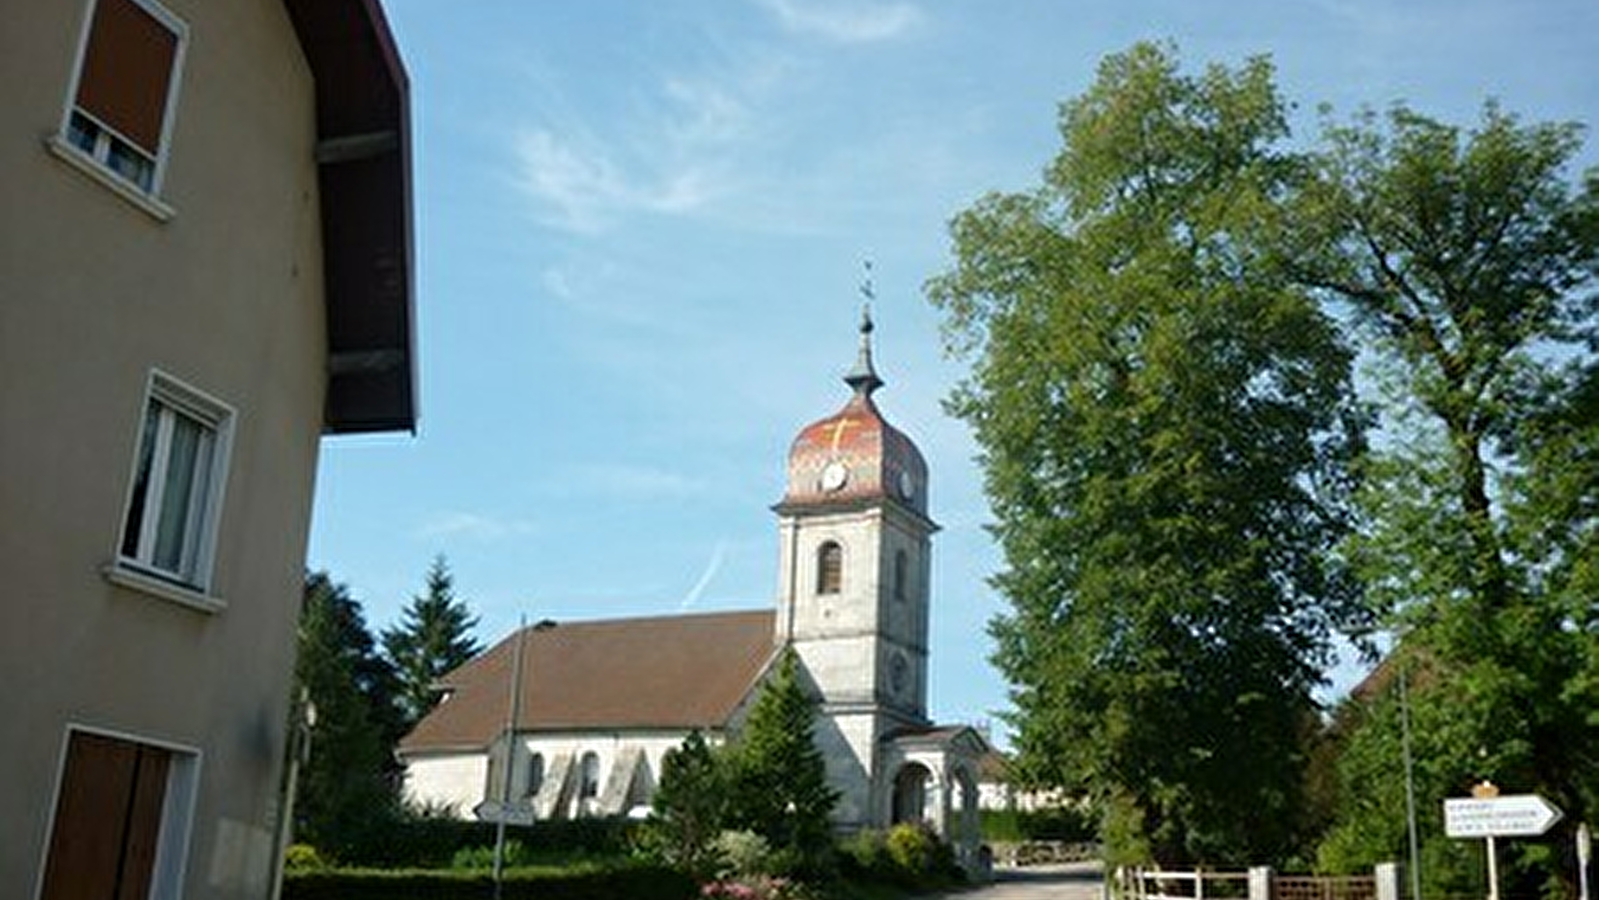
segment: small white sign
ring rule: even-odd
[[[1474,838],[1508,836],[1535,836],[1543,834],[1562,817],[1562,812],[1537,795],[1528,794],[1481,798],[1451,798],[1445,800],[1445,828],[1447,836],[1457,838]]]
[[[473,812],[481,821],[511,825],[532,826],[536,821],[535,810],[531,804],[514,802],[506,803],[496,800],[485,800],[473,807]]]

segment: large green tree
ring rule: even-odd
[[[383,647],[400,680],[399,704],[406,730],[415,725],[437,703],[439,678],[478,654],[481,648],[471,634],[477,623],[464,601],[455,596],[453,575],[444,556],[438,555],[427,572],[424,592],[415,596],[402,612],[402,620],[398,625],[385,630],[382,635]]]
[[[728,796],[726,825],[759,833],[782,858],[783,866],[803,875],[817,874],[832,845],[830,816],[839,794],[828,784],[824,759],[814,740],[815,701],[802,682],[797,653],[785,647],[774,674],[768,680],[734,742],[726,749]]]
[[[316,708],[315,724],[311,731],[308,758],[300,773],[295,810],[295,839],[310,843],[336,858],[357,858],[379,825],[389,820],[397,809],[396,782],[391,748],[395,736],[393,710],[394,680],[386,662],[378,655],[359,603],[324,571],[306,576],[298,634],[298,648],[295,672],[296,696],[305,696]]]
[[[1279,148],[1286,133],[1285,108],[1264,58],[1186,75],[1169,48],[1141,44],[1105,60],[1092,87],[1060,109],[1063,148],[1032,192],[989,196],[953,220],[954,268],[928,283],[929,298],[946,313],[949,344],[974,364],[949,406],[975,429],[1005,566],[994,582],[1011,607],[993,623],[998,664],[1012,682],[1020,762],[1035,781],[1090,790],[1110,810],[1104,831],[1113,859],[1222,863],[1278,859],[1294,842],[1303,764],[1301,741],[1333,627],[1359,606],[1329,552],[1344,533],[1345,464],[1358,443],[1359,421],[1348,401],[1350,357],[1335,326],[1268,252],[1282,227],[1281,200],[1300,166]]]
[[[1469,131],[1402,108],[1328,125],[1311,180],[1293,204],[1296,229],[1286,233],[1296,275],[1347,312],[1375,365],[1373,381],[1382,391],[1385,436],[1365,463],[1360,534],[1349,545],[1374,608],[1401,637],[1391,666],[1409,674],[1425,873],[1437,890],[1459,890],[1477,878],[1478,864],[1442,834],[1440,801],[1487,777],[1516,792],[1537,791],[1565,808],[1572,823],[1596,810],[1599,736],[1599,618],[1592,560],[1596,549],[1596,427],[1593,361],[1595,267],[1599,264],[1599,184],[1573,185],[1566,174],[1580,146],[1579,128],[1569,124],[1525,124],[1490,102]],[[1398,796],[1394,698],[1387,690],[1367,699],[1346,754],[1342,820],[1323,848],[1323,862],[1345,868],[1392,856],[1402,848],[1380,796]],[[1571,867],[1555,861],[1549,844],[1518,842],[1510,873],[1526,891]]]

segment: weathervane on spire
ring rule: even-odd
[[[865,275],[859,290],[863,297],[862,316],[860,327],[860,345],[856,364],[843,380],[857,392],[868,396],[883,384],[873,368],[870,336],[874,328],[871,317],[870,304],[875,298],[875,287],[873,281],[873,265],[871,259],[865,259],[864,264]]]

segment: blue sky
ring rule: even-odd
[[[931,513],[945,528],[935,539],[930,707],[939,721],[978,722],[1005,705],[1005,684],[989,664],[985,623],[1004,606],[985,581],[999,559],[982,526],[988,516],[971,436],[939,406],[963,370],[941,353],[938,317],[921,293],[924,280],[948,267],[947,220],[987,192],[1029,189],[1057,149],[1056,106],[1088,87],[1100,58],[1142,39],[1175,40],[1188,67],[1270,53],[1302,140],[1313,136],[1315,106],[1326,101],[1342,112],[1401,100],[1440,118],[1467,124],[1489,95],[1530,119],[1599,119],[1599,4],[1589,0],[1114,0],[958,2],[838,0],[386,1],[412,81],[421,399],[420,435],[330,439],[324,444],[309,562],[348,584],[376,628],[394,623],[436,553],[445,553],[489,643],[523,616],[556,621],[768,606],[776,593],[776,517],[788,444],[803,425],[838,409],[848,396],[839,379],[853,360],[863,258],[874,260],[880,407],[920,445],[931,467]]]

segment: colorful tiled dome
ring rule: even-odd
[[[857,503],[892,499],[925,516],[927,508],[927,465],[914,443],[884,419],[871,396],[883,383],[873,369],[870,338],[873,328],[869,314],[863,314],[857,363],[844,380],[854,392],[841,411],[804,427],[794,440],[788,457],[787,488],[782,506],[810,506]]]

